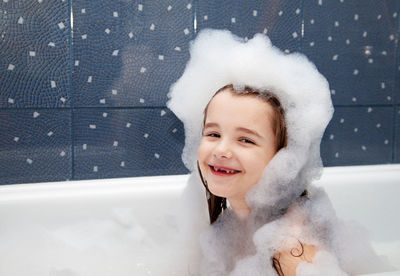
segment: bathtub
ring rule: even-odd
[[[174,233],[176,203],[184,189],[188,175],[147,177],[61,182],[11,185],[0,186],[0,275],[15,276],[49,276],[156,275],[165,275],[153,269],[166,258],[160,257],[173,253],[159,251]],[[324,168],[323,176],[315,185],[325,187],[339,217],[348,220],[356,220],[369,230],[374,247],[380,255],[385,255],[398,271],[382,273],[373,275],[400,275],[400,184],[400,165],[380,165]]]

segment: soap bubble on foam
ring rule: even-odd
[[[229,31],[215,30],[202,30],[191,44],[190,51],[191,56],[182,76],[171,88],[167,105],[183,123],[185,128],[185,145],[182,155],[183,163],[193,173],[184,194],[198,207],[182,211],[186,227],[183,231],[193,231],[185,236],[194,245],[200,230],[208,222],[202,212],[207,209],[203,188],[196,171],[197,150],[200,142],[204,109],[216,91],[228,84],[233,84],[234,90],[241,91],[246,85],[262,92],[269,91],[279,98],[284,110],[288,139],[287,147],[279,151],[266,167],[259,183],[250,190],[246,198],[252,212],[248,223],[242,224],[237,222],[234,212],[226,211],[220,220],[203,231],[200,243],[203,253],[201,268],[201,275],[264,275],[275,274],[270,261],[275,253],[294,245],[287,241],[299,241],[316,246],[319,250],[315,258],[315,263],[299,267],[300,275],[326,275],[326,266],[335,275],[346,275],[341,268],[351,272],[364,271],[356,261],[356,267],[349,268],[346,258],[364,260],[363,251],[368,251],[375,264],[370,266],[370,272],[383,267],[373,252],[366,239],[360,239],[355,244],[352,239],[345,236],[346,231],[352,232],[338,220],[332,207],[324,192],[316,190],[310,196],[311,200],[305,203],[298,199],[300,194],[306,189],[314,190],[309,185],[322,174],[322,162],[320,156],[320,141],[333,113],[329,86],[325,78],[319,73],[314,64],[303,55],[298,53],[286,54],[273,46],[267,36],[258,33],[248,41],[232,35]],[[283,210],[291,206],[291,210],[282,216],[273,211]],[[187,225],[203,225],[197,228]],[[245,236],[250,236],[250,241],[246,240]],[[248,250],[248,256],[242,256]]]

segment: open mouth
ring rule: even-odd
[[[209,165],[210,168],[212,173],[218,175],[232,175],[242,172],[239,170],[237,170],[229,168],[224,167],[216,166]]]

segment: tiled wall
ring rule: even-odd
[[[179,0],[175,1],[61,0],[1,0],[0,8],[0,184],[149,175],[180,174],[187,172],[180,160],[184,139],[183,126],[165,106],[170,85],[179,78],[189,57],[188,44],[202,28],[226,28],[241,36],[250,38],[257,32],[267,33],[275,45],[288,52],[299,51],[305,53],[328,79],[331,86],[335,112],[322,143],[322,157],[326,166],[391,163],[400,162],[400,98],[399,94],[400,54],[398,49],[400,1],[396,0],[377,1],[371,0],[299,0],[229,1]]]

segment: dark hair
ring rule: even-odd
[[[254,96],[270,104],[273,109],[274,116],[273,117],[273,130],[275,134],[275,140],[276,152],[287,145],[287,136],[285,123],[284,116],[284,112],[278,99],[272,92],[266,91],[261,92],[254,89],[248,86],[244,86],[241,90],[236,90],[232,84],[228,84],[217,91],[213,96],[213,98],[219,93],[228,89],[230,91],[235,95],[242,96]],[[217,219],[223,210],[227,208],[226,198],[217,196],[211,193],[208,188],[207,181],[203,177],[199,166],[198,164],[198,169],[202,182],[206,189],[206,193],[210,220],[210,224],[213,224]],[[206,119],[208,107],[212,99],[207,105],[204,111],[203,127],[204,127]]]

